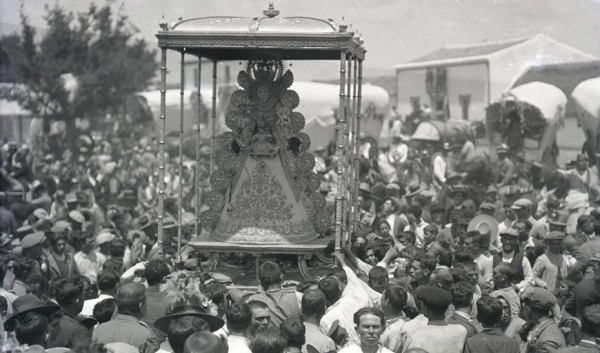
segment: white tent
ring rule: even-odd
[[[295,83],[290,87],[297,92],[300,98],[300,104],[296,110],[304,115],[306,123],[304,130],[311,138],[311,149],[328,144],[335,136],[336,122],[333,111],[339,109],[339,85],[311,82],[304,82],[300,81]],[[368,84],[363,84],[362,89],[361,110],[363,114],[361,122],[361,130],[366,136],[370,135],[376,138],[380,136],[382,121],[371,121],[367,119],[366,111],[374,108],[379,115],[388,113],[389,95],[386,90],[381,87]]]
[[[584,81],[576,86],[571,95],[575,104],[578,122],[581,127],[584,131],[587,137],[590,132],[594,137],[599,133],[600,115],[600,77]]]
[[[541,112],[544,118],[550,123],[554,123],[560,121],[564,116],[567,98],[563,91],[552,85],[536,81],[516,87],[510,90],[508,94],[513,96],[519,101],[528,103],[538,108]]]

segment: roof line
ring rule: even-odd
[[[475,43],[453,44],[448,45],[444,45],[443,49],[461,49],[475,47],[507,44],[515,42],[515,44],[519,44],[520,42],[528,40],[541,34],[537,34],[533,36],[527,36],[509,39],[500,40],[492,41],[487,41]]]
[[[407,63],[395,65],[394,68],[398,71],[420,68],[424,68],[440,66],[445,66],[449,64],[458,65],[470,64],[477,63],[487,63],[489,60],[487,55],[481,55],[475,56],[448,59],[439,60],[435,60],[420,62]]]

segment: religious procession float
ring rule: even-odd
[[[179,168],[183,168],[182,156],[184,129],[184,62],[187,55],[199,57],[198,72],[201,76],[201,60],[213,61],[212,84],[210,175],[211,191],[203,198],[209,209],[200,214],[200,197],[196,201],[196,238],[189,243],[199,251],[217,253],[255,253],[257,263],[261,254],[290,254],[296,256],[302,276],[309,277],[305,261],[313,255],[321,255],[331,240],[335,242],[335,250],[340,251],[359,220],[351,215],[356,214],[358,189],[358,140],[361,128],[362,65],[365,55],[362,39],[344,23],[305,17],[281,17],[271,3],[261,17],[207,17],[182,20],[172,24],[161,22],[161,30],[157,35],[162,56],[161,67],[161,110],[159,130],[160,158],[158,229],[159,241],[163,238],[164,188],[165,120],[180,118]],[[291,88],[295,76],[285,63],[292,60],[339,60],[339,96],[336,145],[337,173],[334,217],[329,216],[324,195],[319,192],[320,178],[314,173],[315,159],[310,152],[311,138],[304,132],[305,118],[298,108],[303,99]],[[240,88],[231,94],[232,109],[224,116],[228,131],[217,136],[216,110],[217,86],[217,64],[223,61],[242,61],[246,64],[236,77]],[[180,115],[175,117],[165,115],[167,55],[168,50],[179,52],[181,57]],[[179,198],[178,231],[181,239],[182,196],[180,192]],[[200,142],[200,108],[198,108],[197,136]],[[198,76],[198,107],[203,98]],[[200,188],[200,179],[196,177],[196,193]],[[196,156],[198,162],[200,154],[198,146]]]

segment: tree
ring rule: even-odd
[[[156,50],[149,48],[145,40],[136,38],[138,30],[125,15],[118,13],[114,14],[109,5],[99,8],[92,3],[87,11],[74,14],[66,11],[58,6],[46,7],[45,19],[48,29],[39,42],[35,42],[35,29],[30,25],[26,16],[22,15],[22,26],[20,34],[0,39],[3,53],[7,55],[11,65],[15,65],[16,84],[12,89],[0,91],[0,97],[18,101],[21,107],[44,119],[48,127],[50,120],[64,120],[68,129],[74,129],[75,118],[104,116],[108,113],[117,114],[122,111],[129,94],[145,89],[153,78],[158,65],[156,59]]]

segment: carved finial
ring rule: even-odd
[[[263,14],[268,17],[271,18],[273,18],[279,15],[279,11],[274,9],[274,5],[273,2],[269,2],[269,6],[267,10],[263,11]]]
[[[169,26],[167,22],[165,21],[164,16],[163,14],[162,19],[159,24],[160,28],[164,31],[168,31],[169,30]]]
[[[343,16],[342,18],[342,22],[339,26],[339,31],[342,32],[346,32],[348,28],[348,26],[345,22],[345,18]]]
[[[339,29],[337,25],[335,23],[333,18],[328,18],[329,22],[329,23],[335,31],[338,31]]]

